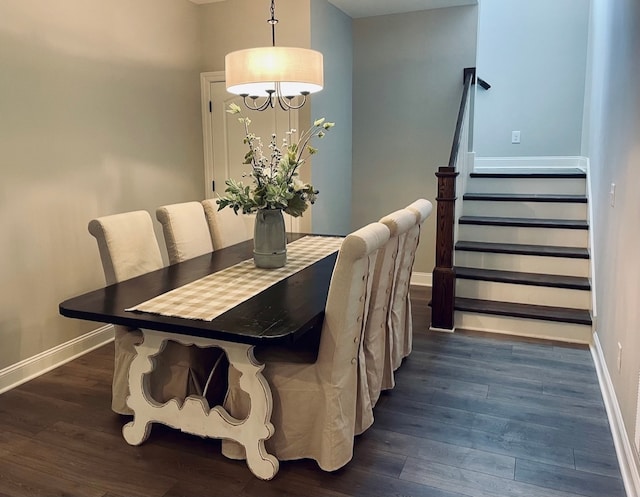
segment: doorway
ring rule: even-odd
[[[242,163],[248,147],[243,142],[245,131],[243,124],[237,121],[238,116],[227,113],[228,105],[234,102],[243,109],[243,114],[251,119],[250,129],[252,133],[261,138],[266,147],[270,140],[272,133],[276,133],[280,141],[290,129],[298,129],[298,110],[284,111],[278,108],[261,112],[249,110],[245,108],[241,97],[228,93],[225,86],[224,71],[201,73],[201,80],[205,181],[205,198],[218,198],[224,195],[226,179],[242,180],[246,184],[252,181],[244,176],[250,172],[250,166]],[[287,231],[300,232],[300,219],[284,214]]]

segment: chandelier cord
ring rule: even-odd
[[[271,18],[267,20],[267,23],[271,25],[272,35],[272,46],[276,47],[275,46],[275,26],[278,22],[278,19],[275,18],[275,0],[271,0],[271,6],[270,8]]]

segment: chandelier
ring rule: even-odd
[[[278,106],[285,110],[302,108],[308,95],[320,91],[323,87],[323,55],[319,51],[294,47],[275,47],[275,27],[278,21],[275,17],[275,0],[271,0],[271,17],[266,22],[271,25],[272,37],[272,46],[253,48],[231,52],[225,56],[225,70],[226,88],[228,92],[241,96],[247,108],[259,111]],[[296,97],[301,97],[295,102]]]

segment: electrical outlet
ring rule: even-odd
[[[519,144],[520,142],[520,131],[512,131],[512,136],[511,140],[512,144]]]
[[[611,183],[610,190],[610,203],[611,207],[614,207],[615,205],[615,201],[616,185],[615,183]]]
[[[618,348],[617,367],[617,371],[619,372],[621,371],[622,359],[622,345],[619,341],[618,344]]]

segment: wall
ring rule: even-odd
[[[483,157],[538,156],[575,156],[580,154],[589,11],[589,0],[482,0],[480,7],[478,41],[477,75],[492,85],[489,91],[477,90],[474,147],[477,155]],[[514,129],[521,131],[521,144],[511,144],[511,133]]]
[[[597,236],[592,251],[596,260],[597,284],[597,338],[603,353],[628,436],[633,442],[638,391],[638,376],[640,369],[640,260],[637,255],[640,242],[638,223],[640,216],[640,197],[637,192],[640,181],[640,97],[637,83],[640,79],[640,3],[635,0],[593,0],[589,49],[588,91],[585,103],[585,147],[582,153],[590,158],[593,196],[591,200],[594,213],[593,226]],[[609,193],[611,182],[616,184],[615,206],[610,206]],[[618,343],[622,346],[621,370],[617,369]],[[636,452],[635,456],[636,476],[640,463]]]
[[[201,129],[199,107],[199,36],[197,6],[185,0],[57,0],[51,3],[37,0],[7,0],[0,2],[0,171],[0,233],[0,370],[94,329],[98,324],[62,318],[58,313],[58,302],[105,284],[96,243],[86,230],[90,218],[139,208],[154,211],[158,205],[201,197],[203,177]]]
[[[352,104],[352,83],[353,61],[351,27],[351,18],[325,0],[311,0],[311,48],[323,52],[324,66],[324,90],[311,98],[311,113],[314,118],[324,117],[337,124],[322,141],[318,140],[314,144],[320,151],[313,159],[312,184],[321,192],[313,209],[313,232],[329,234],[348,234],[351,228]]]
[[[438,166],[447,165],[462,93],[463,68],[475,66],[478,6],[464,6],[403,14],[357,19],[353,21],[354,54],[353,105],[353,155],[352,224],[354,228],[376,220],[388,213],[404,207],[417,198],[423,197],[435,203],[437,188],[435,173]],[[426,221],[414,269],[418,272],[431,272],[435,262],[435,213]]]

